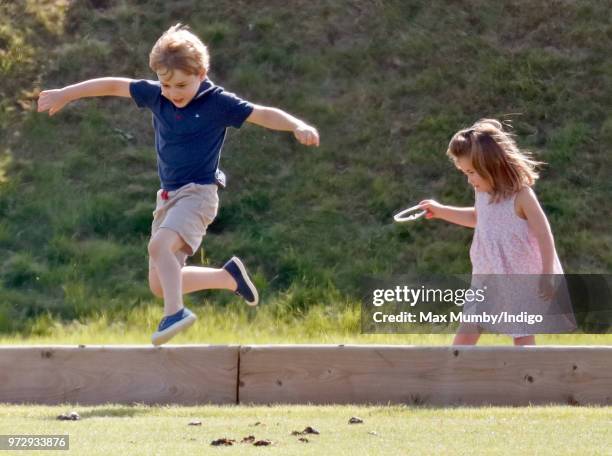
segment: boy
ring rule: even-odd
[[[166,31],[153,46],[149,60],[150,67],[157,74],[159,81],[135,80],[124,78],[102,78],[89,80],[59,89],[41,92],[38,102],[38,111],[54,115],[71,101],[86,97],[107,96],[132,97],[138,106],[152,111],[161,188],[158,192],[149,247],[149,285],[155,295],[164,299],[164,316],[152,338],[153,345],[161,345],[195,322],[196,316],[183,305],[182,294],[205,289],[226,289],[234,291],[250,305],[256,306],[259,300],[257,291],[240,259],[233,256],[221,269],[185,266],[186,258],[197,250],[208,226],[216,216],[218,208],[217,188],[224,185],[224,174],[218,170],[220,153],[228,126],[239,128],[245,121],[275,130],[292,131],[299,142],[308,146],[319,146],[319,135],[315,128],[278,109],[251,104],[215,85],[207,78],[209,59],[207,48],[187,27],[177,24]]]

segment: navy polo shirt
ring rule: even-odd
[[[215,183],[215,172],[218,166],[220,154],[228,126],[239,128],[253,111],[253,105],[205,79],[201,84],[194,98],[184,108],[178,108],[161,94],[161,86],[158,81],[138,80],[130,83],[130,94],[139,107],[150,109],[152,113],[158,162],[158,170],[162,188],[171,191],[189,183],[206,184]]]

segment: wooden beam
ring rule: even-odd
[[[282,346],[166,346],[157,348],[148,346],[10,346],[0,347],[0,402],[52,404],[68,403],[95,404],[114,403],[177,404],[294,403],[326,404],[331,403],[394,403],[440,405],[526,405],[531,404],[612,405],[612,346],[570,347],[468,347],[300,345]]]
[[[329,346],[304,345],[300,346],[245,346],[240,349],[239,403],[267,404],[272,403],[302,404],[391,403],[441,405],[494,405],[567,404],[576,405],[591,404],[612,405],[612,346],[572,347],[568,346],[498,347],[352,346]]]
[[[238,346],[166,346],[162,347],[142,346],[5,346],[0,348],[0,403],[26,403],[49,404],[71,403],[90,404],[118,403],[171,404],[237,404]]]

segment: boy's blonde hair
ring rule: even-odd
[[[175,70],[180,70],[187,74],[196,75],[207,73],[209,66],[209,56],[207,48],[198,37],[193,34],[187,26],[178,23],[167,30],[157,41],[150,52],[149,61],[150,68],[155,72],[159,74],[171,73]]]
[[[501,123],[494,119],[480,119],[470,128],[461,130],[454,135],[449,144],[446,154],[455,161],[460,158],[466,157],[470,159],[475,171],[487,181],[492,189],[492,201],[499,201],[516,193],[526,186],[530,187],[534,185],[539,176],[535,168],[543,163],[532,159],[530,152],[520,151],[510,133],[504,131]]]

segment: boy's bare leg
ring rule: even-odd
[[[234,279],[225,269],[219,268],[200,267],[190,266],[183,266],[186,255],[179,251],[173,253],[176,262],[181,266],[181,286],[182,294],[192,293],[191,292],[209,289],[224,289],[232,291],[236,289],[237,285]],[[159,273],[154,260],[151,256],[149,263],[149,284],[152,292],[157,296],[165,299],[164,292]]]
[[[516,337],[512,340],[514,340],[514,345],[517,346],[536,345],[535,338],[534,334],[529,336]]]
[[[155,267],[163,295],[164,301],[164,315],[171,315],[177,312],[183,308],[181,266],[176,256],[176,252],[184,247],[184,242],[180,236],[175,232],[169,229],[161,228],[150,241],[148,247],[150,257]]]
[[[182,290],[182,294],[186,294],[197,291],[211,289],[221,289],[234,291],[237,285],[236,282],[227,271],[221,268],[198,267],[192,266],[185,266],[181,268]],[[151,259],[149,267],[149,281],[152,292],[157,296],[163,298],[163,291],[155,264]]]
[[[183,294],[190,293],[196,291],[210,289],[224,289],[234,291],[237,286],[236,282],[230,274],[224,269],[211,268],[207,267],[186,266],[182,268],[182,286]]]

